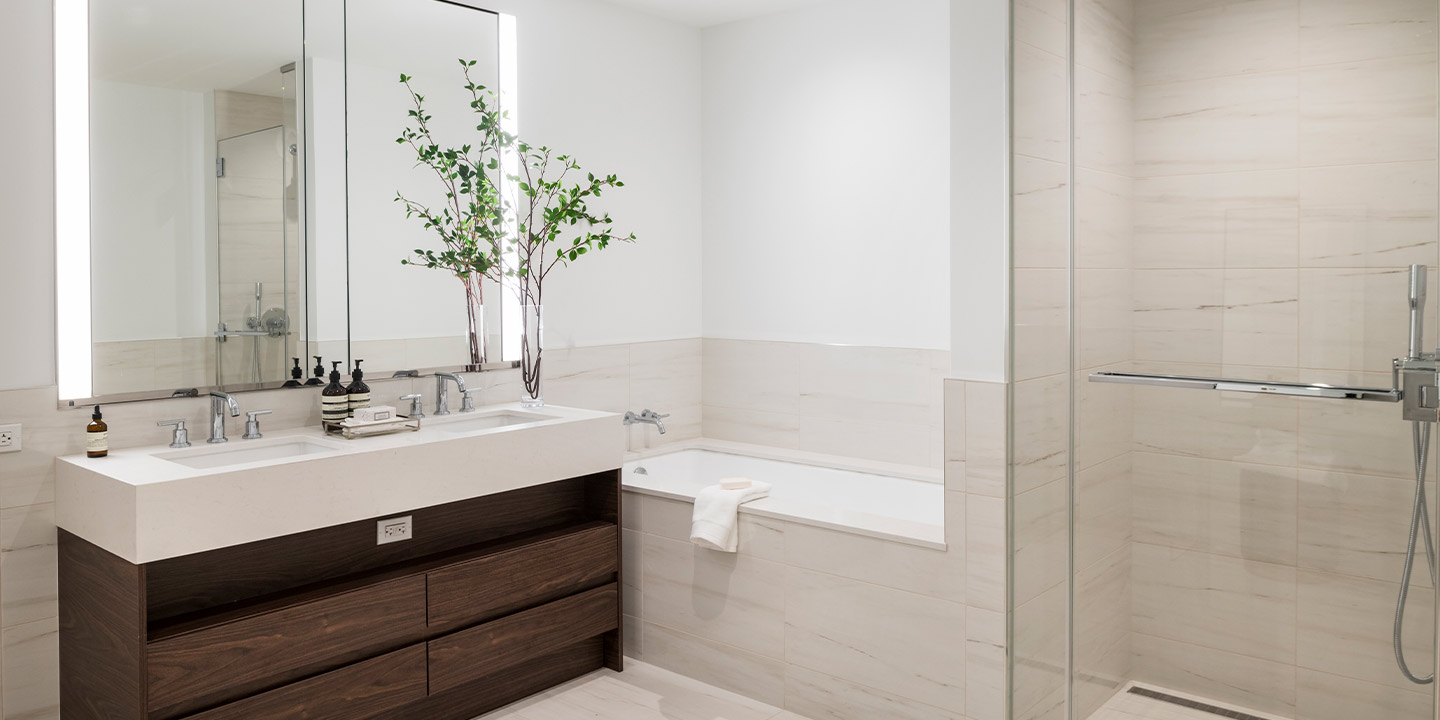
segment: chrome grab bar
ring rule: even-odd
[[[1096,372],[1089,376],[1089,382],[1129,384],[1187,389],[1196,389],[1303,397],[1398,403],[1404,396],[1399,388],[1378,388],[1245,380],[1153,374],[1106,372]]]

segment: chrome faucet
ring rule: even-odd
[[[474,412],[473,400],[471,395],[471,391],[467,390],[463,377],[457,374],[449,372],[438,371],[434,373],[437,379],[437,398],[433,414],[437,416],[443,416],[451,414],[448,404],[448,386],[447,381],[454,381],[458,390],[463,394],[462,406],[460,412],[465,413]]]
[[[624,425],[627,426],[638,424],[651,424],[657,427],[661,435],[666,434],[666,429],[662,419],[670,416],[670,414],[660,414],[648,408],[643,410],[638,415],[632,411],[627,411],[623,419]]]
[[[224,443],[228,441],[225,433],[224,416],[224,411],[228,405],[232,417],[239,417],[238,403],[232,395],[219,391],[211,391],[210,395],[211,401],[211,433],[207,442],[211,444]]]

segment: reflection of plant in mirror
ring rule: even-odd
[[[409,216],[419,216],[442,237],[446,248],[438,253],[418,249],[406,263],[449,270],[466,282],[467,297],[479,299],[480,280],[511,278],[522,305],[521,367],[528,402],[541,403],[541,348],[539,330],[544,281],[558,265],[566,265],[615,241],[634,242],[635,235],[616,235],[610,214],[593,212],[588,203],[606,190],[625,186],[616,176],[585,173],[574,157],[523,142],[501,129],[505,114],[491,102],[495,96],[471,80],[469,70],[476,62],[461,60],[473,112],[480,116],[478,145],[465,145],[458,150],[441,147],[431,136],[422,97],[413,90],[410,76],[400,75],[416,106],[409,113],[415,126],[407,129],[397,141],[414,149],[421,164],[433,168],[445,186],[447,205],[438,213],[398,195]],[[501,194],[498,181],[504,172],[518,191],[513,201]],[[506,167],[506,155],[515,155],[516,170]],[[507,217],[513,218],[513,235],[507,234]],[[472,354],[476,343],[472,316]]]
[[[401,263],[449,271],[464,284],[467,302],[468,337],[471,365],[480,365],[486,361],[483,327],[484,280],[500,281],[505,274],[502,260],[504,232],[504,205],[499,192],[500,154],[514,146],[515,138],[502,131],[502,115],[489,91],[471,80],[470,69],[476,62],[460,59],[472,110],[479,118],[477,144],[456,148],[441,147],[432,134],[429,115],[424,109],[424,97],[415,91],[410,76],[401,74],[400,81],[408,90],[414,106],[408,113],[412,124],[404,129],[396,143],[409,146],[417,156],[417,165],[430,168],[440,179],[446,201],[437,210],[397,192],[396,201],[404,204],[407,217],[419,217],[427,230],[433,230],[442,240],[441,250],[417,249]]]

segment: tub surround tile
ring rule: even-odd
[[[705,437],[728,441],[800,450],[800,419],[798,414],[787,414],[745,409],[707,405],[703,407],[703,432]]]
[[[642,601],[647,620],[714,641],[726,643],[754,653],[777,659],[785,658],[785,566],[743,555],[714,552],[691,544],[655,536],[646,536],[643,554]]]
[[[798,415],[800,408],[800,356],[804,346],[797,344],[705,338],[703,342],[703,402],[707,406],[755,410],[777,414]]]
[[[783,705],[785,700],[785,665],[781,661],[745,651],[728,644],[713,641],[636,618],[636,626],[641,634],[646,662],[727,690],[777,706]]]
[[[844,532],[791,523],[784,532],[786,564],[961,603],[965,598],[965,550],[962,531],[949,544],[948,550],[935,550]],[[959,493],[947,493],[947,504],[957,505],[960,522],[964,517],[964,495]]]

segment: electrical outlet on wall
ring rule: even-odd
[[[0,453],[6,453],[19,452],[22,448],[22,426],[19,424],[10,424],[6,425],[0,425]]]
[[[413,525],[411,516],[404,516],[377,521],[377,545],[381,545],[391,543],[409,540],[413,538]]]

